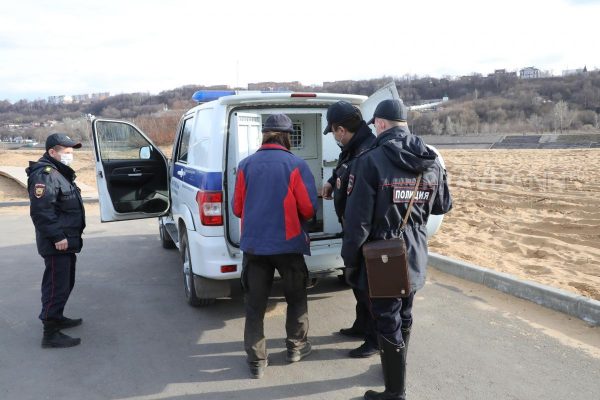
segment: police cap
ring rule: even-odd
[[[404,122],[407,121],[407,109],[401,101],[396,99],[387,99],[380,102],[377,106],[374,112],[373,118],[369,120],[367,124],[373,124],[375,118],[380,118],[393,121],[400,121]]]
[[[67,135],[63,133],[54,133],[49,135],[46,141],[45,147],[46,151],[58,145],[65,147],[71,147],[76,149],[81,148],[82,144],[73,140]]]

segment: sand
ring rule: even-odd
[[[600,300],[600,167],[600,149],[568,150],[443,150],[447,164],[455,206],[444,221],[441,231],[430,241],[431,249],[442,254],[474,263],[489,268]]]
[[[430,250],[455,258],[471,262],[481,266],[600,300],[600,149],[563,150],[442,150],[448,169],[455,208],[446,216],[441,229],[430,242]],[[74,166],[80,182],[96,187],[92,153],[88,151],[76,151]],[[12,151],[0,150],[0,161],[3,165],[26,166],[28,160],[39,159],[40,151]],[[0,201],[28,199],[24,190],[0,177]],[[0,208],[0,213],[7,213],[6,209]]]

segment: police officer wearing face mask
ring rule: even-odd
[[[82,247],[82,233],[85,227],[85,217],[83,203],[79,190],[74,181],[76,176],[74,170],[69,166],[73,160],[73,149],[81,148],[81,144],[75,141],[65,134],[53,133],[46,139],[46,153],[36,162],[31,162],[26,170],[28,177],[28,189],[30,200],[30,215],[35,227],[38,252],[45,260],[45,270],[42,281],[42,309],[39,316],[43,324],[43,332],[42,347],[46,348],[55,347],[62,348],[79,345],[81,340],[62,333],[62,329],[70,328],[81,324],[83,319],[71,319],[64,316],[63,311],[75,282],[76,253],[79,253]]]
[[[341,150],[336,167],[333,172],[332,177],[323,185],[322,197],[329,200],[333,199],[336,213],[341,224],[344,225],[344,212],[346,207],[347,191],[351,166],[358,156],[374,145],[376,139],[371,130],[363,119],[359,110],[346,101],[338,101],[329,107],[327,113],[327,126],[322,134],[332,132],[337,143]],[[353,325],[349,328],[340,329],[340,334],[365,340],[363,344],[357,348],[350,351],[349,356],[355,358],[363,358],[372,356],[378,353],[378,343],[373,320],[368,307],[368,297],[366,292],[354,286],[353,291],[356,301],[356,316]]]

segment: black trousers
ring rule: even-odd
[[[308,271],[302,254],[256,255],[244,253],[242,276],[242,283],[245,293],[245,305],[246,317],[244,335],[244,342],[248,363],[253,364],[260,364],[265,362],[267,358],[266,340],[264,334],[264,317],[273,280],[275,268],[279,273],[283,282],[284,295],[287,303],[286,328],[286,345],[289,350],[301,347],[306,343],[309,324],[308,320],[307,291],[306,287],[308,276]]]
[[[416,292],[412,291],[408,297],[404,298],[371,298],[371,310],[375,319],[377,333],[383,336],[391,342],[399,345],[404,343],[402,337],[401,328],[410,328],[412,325],[412,310],[414,297]]]
[[[378,347],[378,342],[377,338],[375,322],[369,306],[370,301],[369,299],[368,292],[357,288],[352,288],[353,293],[356,300],[356,305],[355,309],[356,313],[356,318],[353,327],[365,332],[365,341],[374,347]]]
[[[76,259],[76,254],[72,253],[66,253],[58,255],[44,256],[45,268],[41,288],[42,295],[41,299],[42,305],[42,309],[39,318],[44,321],[59,320],[63,318],[63,311],[75,283]]]

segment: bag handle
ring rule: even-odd
[[[420,182],[422,175],[420,172],[417,177],[415,187],[412,194],[410,202],[408,206],[407,211],[404,217],[403,222],[400,228],[402,231],[406,225],[411,212],[411,211],[416,195]]]

